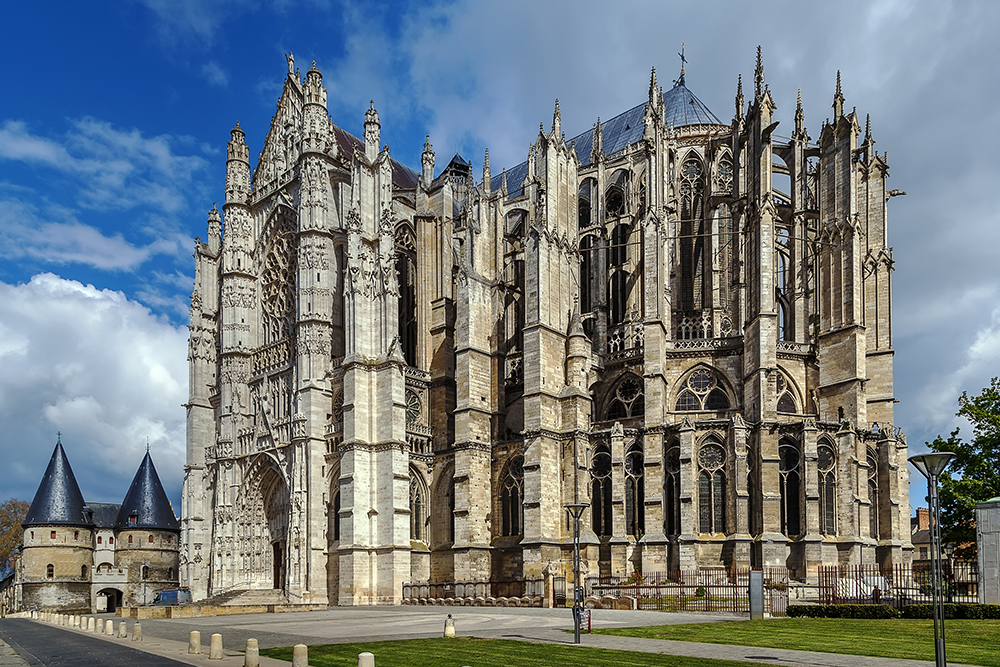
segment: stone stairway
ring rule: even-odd
[[[283,591],[276,589],[262,589],[256,590],[238,589],[224,592],[198,602],[199,605],[231,606],[270,605],[287,605],[289,602]]]

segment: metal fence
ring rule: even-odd
[[[932,602],[932,590],[930,562],[918,561],[910,565],[901,564],[885,567],[874,565],[834,566],[823,566],[819,568],[819,602],[823,604],[886,604],[899,608],[908,604]],[[978,602],[979,574],[977,562],[953,562],[944,564],[944,590],[947,602]]]
[[[667,611],[709,611],[739,613],[749,613],[749,568],[701,568],[693,570],[637,573],[628,577],[616,576],[589,577],[585,579],[585,595],[603,602],[610,598],[614,600],[624,597],[633,598],[636,609]],[[775,616],[785,616],[788,604],[788,570],[783,567],[763,567],[765,612]]]
[[[413,600],[420,599],[499,598],[544,597],[544,579],[526,579],[524,580],[451,582],[429,583],[404,583],[402,589],[403,598]],[[563,596],[565,599],[565,582],[563,578]]]

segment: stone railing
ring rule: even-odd
[[[292,336],[281,339],[265,346],[259,348],[252,354],[252,374],[256,376],[264,374],[287,365],[292,362],[292,356],[295,349],[295,338]]]
[[[728,338],[706,338],[676,339],[668,343],[671,349],[680,350],[715,349],[721,350],[726,349],[733,349],[741,347],[743,343],[743,337],[730,337]]]
[[[800,354],[816,354],[816,346],[808,343],[802,343],[791,341],[778,341],[775,349],[779,352],[786,352]]]
[[[432,429],[428,426],[412,423],[406,425],[406,440],[410,447],[411,452],[415,454],[430,455],[432,452]]]
[[[632,321],[611,328],[608,333],[608,353],[606,357],[606,361],[614,361],[642,356],[644,345],[644,324],[640,321]]]

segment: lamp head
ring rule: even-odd
[[[932,452],[913,456],[908,459],[923,475],[929,479],[938,476],[944,471],[955,454],[950,452]]]
[[[579,520],[584,512],[590,505],[589,503],[572,503],[564,506],[570,513],[574,520]]]

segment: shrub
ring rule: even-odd
[[[700,586],[696,589],[695,596],[696,597],[705,597],[707,593],[705,587],[701,586]]]
[[[900,612],[891,606],[882,604],[878,605],[834,604],[824,605],[788,605],[787,612],[788,617],[827,618],[881,619],[900,617]]]
[[[945,619],[1000,619],[1000,605],[990,604],[964,603],[946,603],[944,607]],[[933,606],[929,604],[912,604],[902,606],[901,613],[904,618],[919,619],[928,619],[933,618]]]

